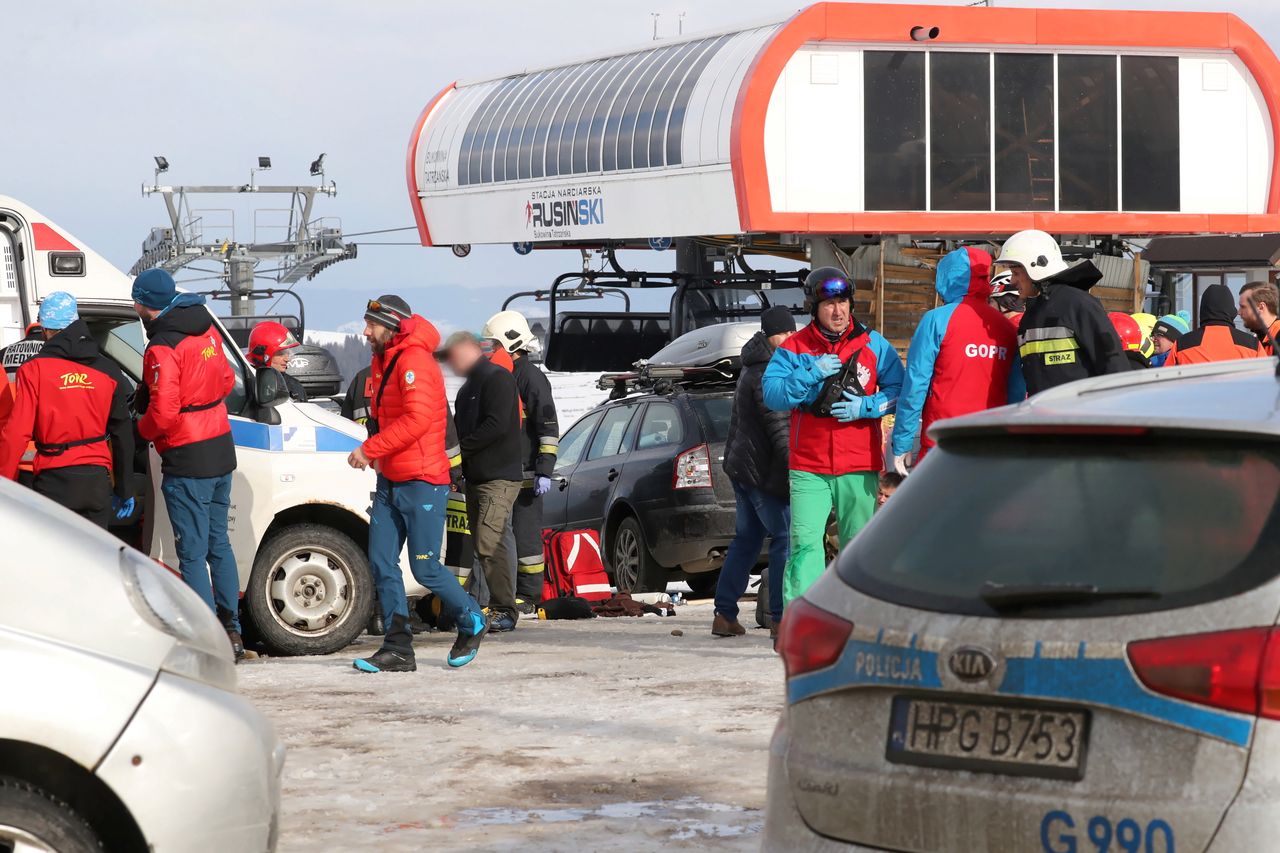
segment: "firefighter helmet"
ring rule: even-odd
[[[1063,259],[1059,245],[1052,236],[1042,230],[1029,229],[1013,234],[1002,246],[999,254],[994,263],[998,265],[1017,265],[1023,267],[1033,281],[1039,282],[1052,277],[1068,269],[1068,265]]]
[[[482,337],[496,341],[503,349],[510,353],[528,349],[531,343],[536,340],[527,320],[520,312],[512,310],[504,310],[490,317],[482,331]]]
[[[1120,339],[1124,351],[1130,351],[1141,352],[1143,339],[1142,331],[1137,321],[1131,315],[1120,312],[1109,312],[1108,316]]]
[[[248,343],[248,356],[251,363],[257,367],[269,366],[271,359],[281,351],[299,346],[299,343],[292,333],[283,324],[272,321],[265,321],[256,325],[251,332]]]
[[[1133,319],[1137,322],[1142,333],[1142,345],[1140,351],[1145,357],[1150,358],[1154,355],[1155,351],[1152,335],[1157,319],[1153,314],[1142,312],[1131,314]]]

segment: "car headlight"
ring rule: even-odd
[[[128,547],[121,549],[120,562],[126,594],[137,612],[148,624],[175,638],[176,643],[161,665],[161,670],[233,691],[236,685],[234,657],[224,629],[204,602],[180,580],[149,558]]]

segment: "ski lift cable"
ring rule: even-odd
[[[417,230],[417,226],[407,226],[403,227],[390,228],[357,232],[344,232],[343,237],[353,237],[396,232]]]

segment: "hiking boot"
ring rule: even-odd
[[[730,620],[720,613],[716,613],[711,627],[711,632],[714,636],[721,637],[727,637],[745,635],[746,629],[736,620]]]
[[[244,659],[246,653],[241,635],[237,631],[228,629],[226,633],[232,648],[235,660],[237,663]]]
[[[523,615],[536,615],[537,607],[535,603],[522,599],[517,599],[515,606],[517,611]]]
[[[516,627],[516,620],[511,614],[500,611],[493,611],[490,615],[488,621],[488,631],[494,633],[502,633],[514,631]]]
[[[370,617],[366,629],[369,635],[374,636],[385,636],[385,629],[382,615],[379,609],[375,605],[375,609]]]
[[[416,671],[416,661],[412,652],[405,654],[386,648],[382,648],[368,658],[355,660],[352,665],[357,670],[368,673],[389,672],[409,672]]]
[[[461,629],[447,657],[447,664],[452,667],[461,667],[472,661],[476,656],[480,643],[484,636],[490,629],[490,622],[480,613],[470,613],[471,633],[463,634]]]

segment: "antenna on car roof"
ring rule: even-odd
[[[1243,294],[1256,318],[1260,318],[1259,307],[1257,302],[1252,293]],[[1272,327],[1268,327],[1267,332],[1273,354],[1280,356],[1280,347],[1277,346],[1277,340],[1275,335],[1272,330]],[[1280,378],[1280,359],[1277,363],[1276,374],[1277,378]]]

